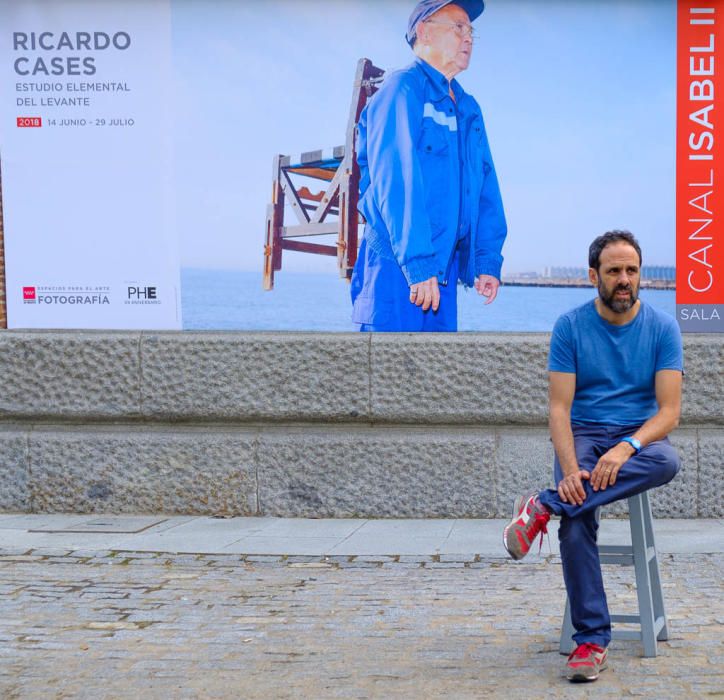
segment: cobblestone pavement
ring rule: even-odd
[[[687,698],[724,697],[723,590],[724,554],[660,556],[671,635],[655,659],[642,659],[636,642],[616,642],[611,646],[610,667],[595,684],[571,685],[561,676],[564,659],[557,651],[559,626],[564,602],[559,561],[553,556],[523,562],[455,556],[343,557],[334,558],[221,555],[173,555],[157,553],[5,550],[0,556],[0,696],[3,700],[84,698],[453,698]],[[634,608],[633,571],[629,568],[606,567],[611,609]]]

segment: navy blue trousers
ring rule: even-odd
[[[598,524],[595,517],[596,509],[607,504],[645,491],[669,482],[679,470],[680,464],[677,453],[666,438],[649,444],[621,466],[615,485],[594,492],[588,481],[583,481],[586,497],[581,506],[563,502],[555,488],[540,492],[540,501],[554,513],[560,516],[559,539],[564,579],[570,603],[572,623],[577,632],[572,636],[577,644],[589,642],[606,647],[611,640],[611,626],[597,546]],[[592,472],[599,458],[623,438],[634,433],[641,426],[573,426],[575,449],[580,468]],[[557,456],[554,467],[555,483],[559,483],[563,475]]]

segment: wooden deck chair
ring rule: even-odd
[[[340,277],[349,279],[357,257],[359,215],[357,209],[359,190],[359,169],[356,162],[356,127],[362,110],[383,79],[384,71],[374,66],[370,60],[363,58],[358,61],[346,134],[345,144],[334,148],[303,153],[299,156],[275,155],[273,162],[272,201],[267,208],[263,286],[265,290],[273,290],[275,272],[281,270],[283,250],[288,250],[336,257]],[[301,237],[337,235],[335,245],[301,241]],[[328,183],[323,191],[313,192],[308,188],[315,181]],[[291,224],[284,220],[290,208],[294,213],[297,223]]]

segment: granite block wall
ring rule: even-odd
[[[0,336],[0,512],[40,512],[129,513],[146,512],[323,517],[507,517],[516,492],[552,484],[553,449],[547,434],[547,334],[501,334],[469,333],[432,335],[376,334],[4,331]],[[671,437],[683,463],[676,480],[651,496],[658,517],[722,517],[723,507],[714,484],[724,462],[724,342],[716,335],[686,335],[685,344],[686,371],[682,423]],[[620,505],[609,509],[612,514],[625,512]]]

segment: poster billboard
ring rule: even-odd
[[[66,285],[118,288],[119,314],[144,315],[141,326],[119,316],[114,327],[176,327],[207,329],[353,331],[348,283],[340,279],[334,257],[286,251],[272,291],[262,290],[266,212],[271,201],[273,157],[343,146],[357,61],[364,56],[388,72],[414,60],[404,37],[412,0],[325,2],[321,0],[103,2],[61,1],[3,4],[3,12],[32,18],[20,31],[39,33],[53,22],[70,25],[81,14],[80,32],[108,34],[111,48],[74,54],[94,60],[105,81],[134,82],[133,91],[91,98],[96,108],[111,98],[109,118],[135,118],[135,145],[122,138],[128,128],[68,130],[42,183],[31,157],[50,158],[46,151],[31,151],[52,129],[16,126],[16,118],[43,115],[16,100],[33,96],[3,89],[3,119],[28,153],[11,165],[7,126],[0,133],[6,237],[15,226],[12,199],[42,189],[50,212],[67,212],[62,218],[27,205],[25,228],[43,234],[41,246],[8,248],[8,297],[27,326],[29,314],[39,312],[19,296],[23,287],[39,286],[38,250],[49,246],[48,269],[68,251],[47,233],[62,219],[65,242],[78,234],[74,221],[104,232],[102,242],[90,235],[72,251],[76,275],[62,274]],[[585,281],[588,243],[598,234],[611,229],[631,229],[643,246],[647,301],[674,315],[682,304],[703,304],[701,296],[687,299],[680,276],[674,294],[674,268],[681,274],[682,224],[681,156],[683,107],[682,66],[691,60],[681,28],[677,49],[677,24],[691,8],[716,10],[696,17],[716,20],[721,1],[661,0],[514,1],[488,0],[484,14],[475,23],[477,37],[470,65],[457,79],[481,104],[508,221],[502,289],[494,304],[484,307],[478,295],[459,292],[460,330],[549,331],[556,316],[591,296]],[[82,166],[69,157],[81,136],[97,159],[93,177],[82,178]],[[125,255],[131,272],[101,280],[99,258],[105,257],[118,270]],[[164,304],[139,304],[134,312],[127,296],[155,289]],[[2,31],[3,70],[13,71],[12,32]],[[87,305],[87,327],[104,327],[101,305]],[[129,49],[113,48],[112,37],[121,30],[132,37]],[[119,202],[107,193],[130,187],[133,194]],[[26,260],[35,277],[16,267],[13,254]],[[711,323],[688,328],[677,314],[684,330],[718,330]],[[170,251],[178,243],[181,285],[179,290],[177,260]],[[33,82],[15,76],[5,85]],[[45,104],[44,115],[62,106]],[[100,133],[114,135],[100,144]],[[94,25],[97,12],[107,18]],[[707,262],[719,248],[713,243]]]
[[[509,230],[504,249],[503,278],[507,283],[494,303],[485,307],[476,293],[459,292],[459,330],[549,331],[557,315],[591,297],[590,286],[550,287],[548,279],[553,273],[569,278],[587,275],[587,246],[596,235],[614,228],[631,229],[643,244],[645,266],[663,269],[668,289],[646,291],[647,299],[674,314],[676,74],[676,2],[643,0],[550,2],[490,0],[475,26],[477,34],[470,67],[456,78],[480,102],[501,188]],[[354,330],[348,284],[339,280],[335,258],[285,251],[272,292],[261,291],[263,226],[271,198],[273,157],[343,146],[357,61],[365,56],[387,72],[408,65],[415,57],[403,37],[413,2],[366,3],[280,2],[265,3],[210,3],[202,19],[190,3],[174,5],[174,61],[183,61],[185,120],[194,125],[181,149],[190,162],[199,162],[201,152],[216,154],[195,176],[204,178],[207,204],[214,216],[213,245],[200,246],[192,236],[205,214],[187,204],[180,231],[183,250],[198,263],[184,266],[184,319],[192,327],[204,327],[213,315],[213,326],[255,329]],[[234,114],[235,137],[222,141],[223,130],[203,128],[205,123]],[[209,258],[222,246],[239,264],[210,278],[206,268],[229,267]],[[194,168],[184,168],[178,171],[180,188]],[[237,236],[225,238],[223,227],[233,228]],[[183,60],[193,45],[195,60]],[[297,221],[288,202],[288,221]]]
[[[169,124],[171,62],[169,1],[92,3],[72,0],[58,2],[30,1],[0,3],[0,65],[2,92],[0,103],[0,156],[2,160],[3,210],[8,325],[12,328],[180,328],[179,281],[171,189],[172,147]]]

